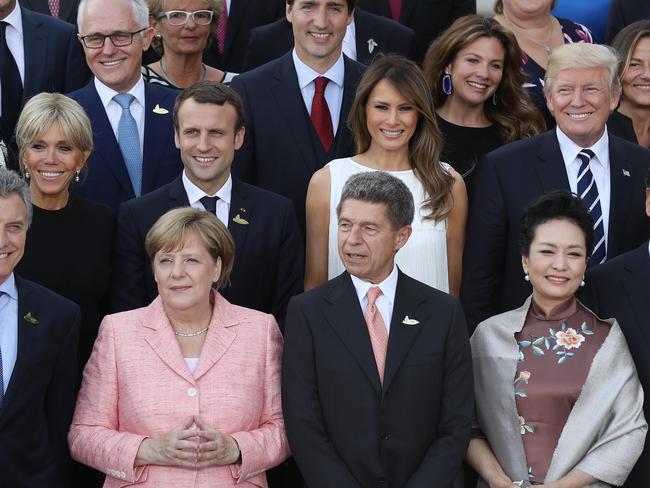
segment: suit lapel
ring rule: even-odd
[[[353,357],[379,396],[381,389],[376,363],[364,317],[360,307],[356,292],[349,275],[345,272],[336,279],[337,283],[332,293],[324,298],[328,305],[324,309],[325,320],[329,323],[348,351]]]
[[[169,207],[170,209],[182,207],[189,207],[190,204],[182,181],[182,173],[172,181],[169,185],[169,195],[171,203]]]
[[[202,376],[209,371],[214,364],[218,362],[232,344],[237,335],[235,331],[238,323],[237,317],[232,313],[231,308],[227,301],[217,293],[214,293],[215,301],[212,317],[205,341],[202,348],[198,364],[194,376],[197,381]]]
[[[629,209],[629,202],[630,196],[633,192],[633,188],[631,172],[634,171],[628,163],[625,153],[621,149],[617,139],[610,136],[609,141],[610,165],[610,198],[609,221],[607,253],[608,259],[619,254],[620,254],[620,242],[624,234],[624,225],[626,221],[626,213]]]
[[[633,252],[633,260],[624,266],[627,273],[621,284],[626,291],[625,296],[628,301],[627,305],[636,319],[633,324],[625,324],[629,327],[631,326],[637,328],[640,334],[645,340],[648,349],[650,346],[650,330],[643,325],[647,323],[647,305],[650,300],[650,290],[648,287],[648,279],[650,276],[650,256],[648,252],[648,244],[647,242]]]
[[[349,148],[344,147],[348,141],[347,133],[349,132],[347,126],[347,118],[353,102],[361,75],[358,69],[356,69],[357,64],[344,55],[344,88],[338,127],[335,138],[329,152],[329,156],[328,161],[334,158],[338,155],[349,154]],[[314,168],[312,172],[321,168],[319,167]]]
[[[233,237],[238,255],[245,255],[244,251],[249,228],[252,221],[253,210],[253,203],[249,197],[248,193],[239,181],[233,178],[232,183],[231,201],[228,221],[227,226]],[[249,222],[249,224],[245,224],[244,221]]]
[[[364,13],[357,9],[355,12],[355,40],[357,57],[357,61],[364,64],[368,64],[368,62],[372,56],[373,53],[369,53],[369,48],[368,41],[370,38],[370,34],[367,29],[368,25],[365,19],[367,18]],[[382,48],[379,44],[373,48],[378,50]]]
[[[41,28],[41,22],[32,18],[34,17],[21,8],[21,14],[23,26],[24,46],[24,80],[23,101],[42,90],[38,84],[43,78],[43,73],[46,63],[45,57],[48,51],[47,46],[47,33],[45,29]]]
[[[160,141],[168,134],[169,128],[169,119],[172,115],[173,106],[165,106],[161,105],[159,107],[167,110],[168,114],[161,114],[153,111],[163,101],[156,97],[150,84],[145,82],[145,120],[143,146],[142,190],[142,194],[149,192],[155,188],[155,179],[162,153],[167,146]]]
[[[400,270],[397,285],[390,330],[383,386],[383,393],[387,392],[401,364],[424,327],[431,326],[428,314],[421,305],[427,301],[411,285]],[[406,316],[413,320],[417,320],[419,324],[411,325],[402,323]]]
[[[570,185],[568,179],[564,162],[555,131],[553,130],[547,132],[541,136],[538,158],[535,162],[535,169],[544,193],[560,189],[570,189]],[[521,164],[527,164],[524,160]]]

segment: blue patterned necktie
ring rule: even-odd
[[[136,122],[130,111],[130,106],[135,98],[132,94],[117,94],[113,98],[122,108],[122,113],[118,125],[118,142],[133,188],[135,196],[141,196],[142,168],[142,155],[140,147],[139,132]]]
[[[598,190],[592,173],[589,166],[590,160],[595,156],[594,152],[588,149],[582,149],[577,157],[581,162],[578,174],[577,187],[577,193],[583,200],[589,209],[590,214],[594,222],[594,248],[589,263],[590,267],[601,263],[606,260],[606,247],[603,216]]]

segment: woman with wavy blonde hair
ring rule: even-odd
[[[434,287],[457,295],[460,287],[461,266],[467,208],[467,196],[462,177],[449,166],[440,162],[441,135],[436,124],[430,92],[420,69],[412,62],[400,56],[390,55],[377,58],[362,77],[350,112],[349,123],[357,144],[357,154],[353,157],[334,160],[313,175],[307,193],[307,251],[305,288],[309,289],[343,272],[344,268],[338,255],[336,242],[337,222],[335,211],[342,188],[349,176],[364,171],[385,171],[403,180],[413,193],[417,210],[413,226],[413,234],[406,245],[396,256],[397,264],[406,274]]]

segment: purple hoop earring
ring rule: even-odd
[[[445,95],[450,96],[452,93],[452,83],[451,76],[449,73],[445,73],[445,74],[442,79],[442,90]]]

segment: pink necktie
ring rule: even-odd
[[[364,316],[368,329],[370,339],[381,383],[383,384],[384,373],[388,340],[388,332],[386,328],[385,323],[375,304],[376,300],[382,293],[379,287],[372,287],[367,291],[368,304]]]
[[[220,53],[223,54],[224,50],[228,16],[227,4],[224,0],[224,8],[222,14],[219,18],[217,24],[216,31],[216,35],[217,45]]]
[[[53,17],[58,17],[60,8],[60,1],[58,0],[48,0],[48,5],[50,12]]]
[[[311,114],[312,123],[321,142],[326,152],[329,152],[334,138],[331,116],[325,97],[325,89],[330,79],[320,76],[314,79],[315,87],[315,93],[312,101]]]
[[[392,19],[396,21],[399,21],[401,13],[403,1],[401,0],[389,0],[389,5]]]

